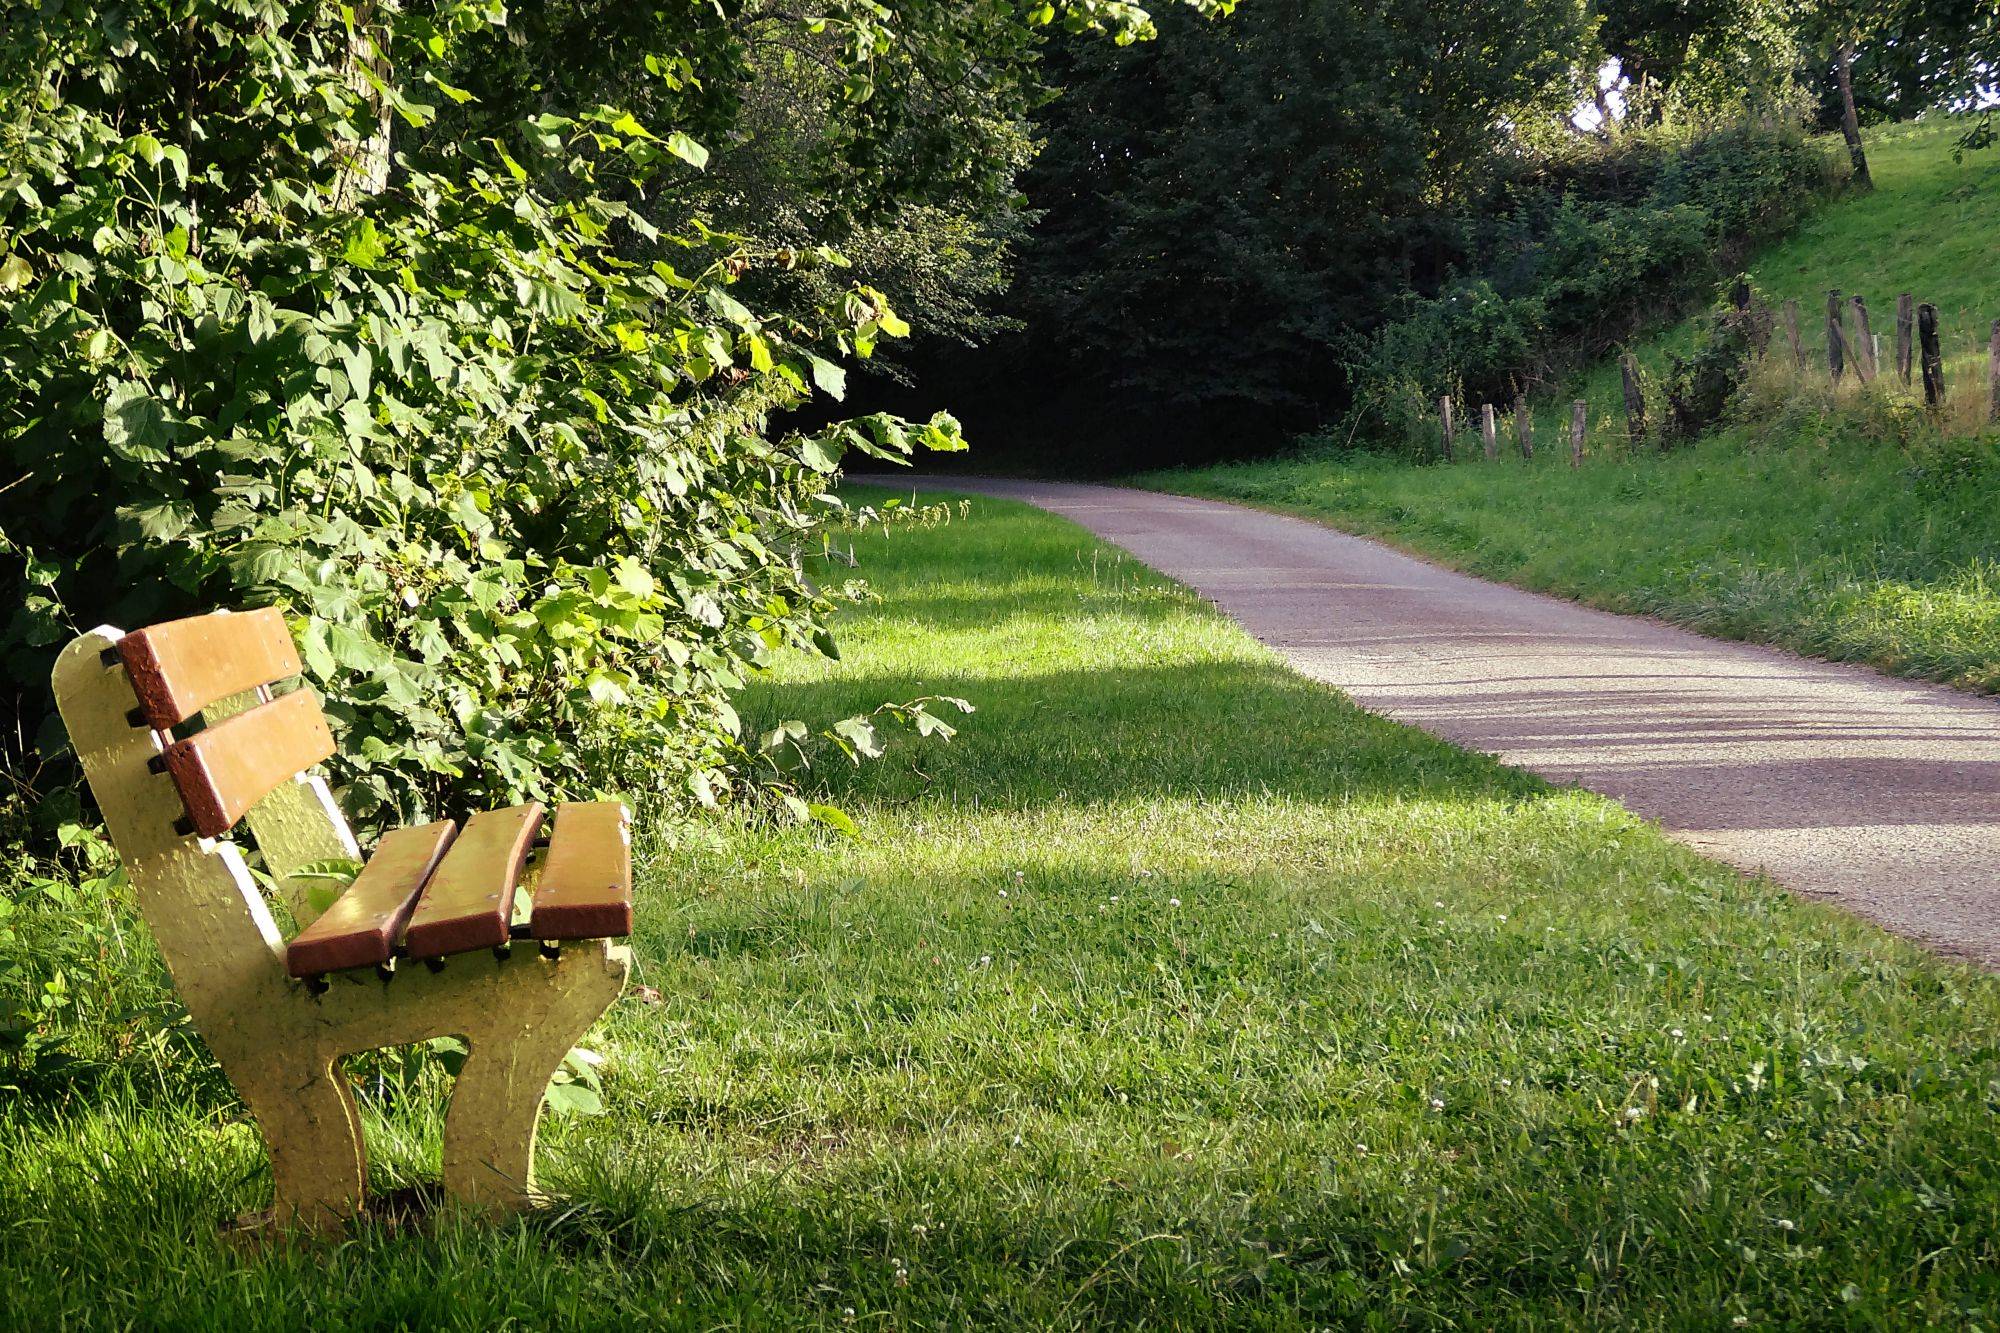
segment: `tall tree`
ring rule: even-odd
[[[1024,183],[1030,202],[1048,213],[1021,265],[1020,314],[1063,345],[1068,386],[1104,406],[1143,404],[1148,420],[1199,433],[1255,420],[1308,421],[1339,392],[1342,353],[1356,330],[1378,322],[1401,291],[1435,284],[1465,249],[1463,209],[1516,167],[1516,125],[1548,122],[1580,97],[1588,22],[1577,0],[1525,0],[1512,6],[1412,6],[1389,0],[1265,0],[1212,27],[1164,14],[1161,43],[1138,51],[1075,48],[1051,72],[1064,91],[1045,116],[1048,147]]]
[[[1840,41],[1835,52],[1835,72],[1841,100],[1841,130],[1852,164],[1854,185],[1863,190],[1872,189],[1873,183],[1860,133],[1853,86],[1854,40],[1848,36]]]

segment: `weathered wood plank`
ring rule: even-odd
[[[1906,386],[1911,383],[1913,370],[1913,345],[1915,330],[1915,306],[1913,294],[1906,292],[1898,295],[1896,322],[1896,369],[1902,381]]]
[[[127,634],[116,645],[149,726],[168,731],[216,700],[302,673],[302,665],[281,612],[272,607],[243,613],[217,613],[168,622]]]
[[[1870,316],[1864,297],[1857,295],[1850,299],[1856,325],[1855,346],[1856,352],[1855,367],[1860,380],[1865,384],[1873,381],[1878,372],[1876,346]]]
[[[430,958],[502,945],[509,939],[516,890],[526,857],[545,816],[545,807],[537,801],[472,816],[426,886],[405,930],[403,944],[408,956]]]
[[[604,801],[558,805],[549,848],[535,894],[529,930],[539,939],[552,941],[623,937],[631,933],[633,915],[629,812],[622,801]]]
[[[1995,320],[1991,326],[1989,346],[1989,406],[1988,423],[2000,423],[2000,320]]]
[[[457,832],[455,822],[447,820],[395,830],[384,836],[360,874],[339,899],[287,945],[287,971],[294,977],[305,977],[387,962],[414,910],[419,895]]]
[[[284,782],[334,753],[334,742],[314,694],[304,688],[231,718],[168,747],[162,752],[165,765],[179,791],[194,832],[209,838],[224,836],[253,804]]]
[[[1799,369],[1803,370],[1807,363],[1801,332],[1799,306],[1797,299],[1787,299],[1783,306],[1783,321],[1789,342]]]
[[[1934,409],[1942,407],[1946,391],[1943,373],[1938,309],[1933,303],[1923,303],[1918,307],[1917,317],[1922,381],[1926,405]]]
[[[1622,392],[1630,442],[1634,445],[1643,443],[1647,434],[1646,410],[1641,378],[1635,357],[1628,353],[1621,358],[1621,370]]]

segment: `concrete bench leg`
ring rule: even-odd
[[[265,1056],[266,1072],[246,1077],[242,1068],[224,1067],[255,1118],[269,1153],[273,1178],[273,1221],[281,1226],[294,1226],[313,1231],[327,1230],[352,1218],[362,1205],[364,1183],[364,1154],[359,1114],[351,1089],[329,1057],[314,1057],[312,1067],[302,1073],[296,1064],[281,1065]]]
[[[520,997],[512,1021],[469,1036],[470,1055],[457,1078],[446,1117],[443,1174],[446,1195],[461,1205],[487,1215],[520,1210],[534,1200],[532,1161],[538,1120],[546,1090],[563,1059],[621,992],[629,966],[628,950],[602,940],[566,949],[541,994]]]

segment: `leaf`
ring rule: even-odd
[[[137,462],[165,462],[170,459],[169,448],[180,436],[180,427],[172,418],[165,404],[156,399],[145,385],[132,381],[119,381],[113,385],[105,401],[103,415],[106,444],[118,455]]]
[[[250,342],[254,345],[267,341],[276,334],[277,328],[272,302],[262,292],[250,294],[247,310],[247,331]]]
[[[912,717],[917,726],[919,735],[924,737],[935,736],[948,740],[956,735],[956,729],[921,707],[913,709]]]
[[[852,818],[839,808],[828,804],[808,803],[806,807],[807,813],[813,821],[826,826],[843,835],[852,837],[858,835],[858,829]]]
[[[605,1109],[601,1094],[580,1082],[561,1082],[550,1085],[546,1095],[546,1105],[551,1112],[565,1116],[595,1116],[603,1114]]]
[[[388,251],[373,219],[363,217],[350,226],[344,240],[343,257],[348,263],[364,268],[373,268],[379,265]]]
[[[846,448],[845,442],[837,437],[820,436],[808,438],[801,446],[801,457],[807,466],[822,474],[830,474],[837,471]]]
[[[874,724],[866,716],[854,716],[835,722],[832,729],[835,734],[846,739],[863,757],[878,758],[884,753]]]
[[[664,146],[669,153],[697,169],[705,169],[709,159],[709,154],[707,149],[684,133],[677,131],[668,135]]]
[[[817,356],[808,354],[813,381],[822,391],[837,400],[845,399],[845,371],[833,363]]]
[[[26,260],[18,254],[10,254],[4,261],[0,261],[0,292],[15,291],[25,286],[33,277],[33,270]]]

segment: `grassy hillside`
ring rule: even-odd
[[[1795,372],[1781,336],[1732,423],[1694,446],[1663,456],[1625,441],[1616,366],[1602,365],[1581,384],[1536,404],[1537,459],[1526,465],[1508,448],[1498,466],[1479,460],[1476,437],[1462,442],[1457,465],[1418,466],[1376,457],[1314,456],[1141,477],[1141,484],[1288,509],[1382,538],[1470,571],[1618,609],[1659,614],[1717,634],[1776,642],[1810,653],[1990,690],[2000,683],[2000,452],[1985,422],[1985,332],[2000,313],[2000,274],[1989,221],[2000,200],[2000,152],[1951,160],[1951,126],[1906,127],[1874,138],[1870,151],[1879,189],[1828,205],[1793,238],[1758,255],[1751,277],[1773,301],[1800,300],[1811,372]],[[1906,290],[1941,307],[1952,401],[1941,430],[1926,421],[1911,392],[1888,375],[1867,390],[1830,391],[1824,382],[1823,304],[1829,286],[1867,297],[1889,361],[1896,294]],[[1567,466],[1567,400],[1577,392],[1592,402],[1591,456],[1579,472]],[[1633,349],[1653,373],[1696,338],[1690,321]]]
[[[606,1115],[547,1124],[541,1164],[567,1205],[532,1222],[363,1227],[346,1245],[239,1254],[216,1243],[217,1221],[266,1197],[265,1160],[212,1066],[184,1032],[103,1047],[0,1098],[0,1327],[955,1328],[1971,1326],[1999,1320],[2000,983],[1692,855],[1604,799],[1543,783],[1367,714],[1292,672],[1197,598],[1048,515],[984,499],[951,525],[856,538],[881,601],[843,628],[843,663],[791,661],[744,702],[751,720],[838,715],[888,699],[951,692],[979,706],[951,745],[908,744],[873,766],[826,771],[827,794],[859,818],[858,835],[715,821],[652,836],[641,874],[634,988],[588,1042],[605,1055]],[[363,1089],[377,1188],[435,1178],[443,1085],[381,1064]],[[145,929],[114,899],[27,907],[45,926],[77,911],[110,912],[121,929],[101,969],[147,1014],[169,1006]],[[76,1020],[122,1030],[95,970],[70,979]]]

